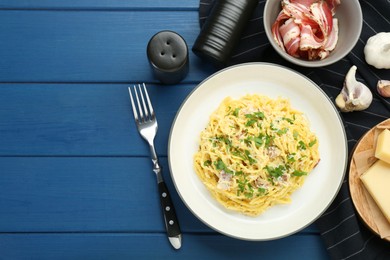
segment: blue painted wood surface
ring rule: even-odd
[[[215,71],[213,67],[197,58],[190,52],[190,73],[183,83],[172,86],[161,86],[153,77],[146,58],[146,43],[152,35],[161,30],[173,30],[181,34],[191,48],[199,31],[197,7],[198,0],[161,0],[101,1],[91,0],[53,1],[1,0],[0,5],[0,254],[0,259],[120,259],[168,257],[173,259],[226,258],[254,259],[265,258],[327,259],[327,254],[317,229],[312,225],[287,238],[266,242],[248,242],[227,237],[217,233],[197,219],[181,201],[170,178],[167,162],[167,144],[171,123],[181,103],[197,84]],[[136,131],[130,108],[127,86],[139,82],[147,82],[159,122],[159,131],[156,139],[157,151],[161,158],[163,172],[174,201],[183,233],[183,247],[178,252],[172,249],[166,238],[158,201],[156,181],[152,171],[147,147]]]
[[[35,234],[29,235],[7,234],[0,237],[0,244],[8,249],[3,255],[5,259],[14,259],[27,258],[26,253],[32,259],[138,259],[252,259],[314,259],[318,260],[325,259],[325,251],[319,238],[305,235],[298,235],[274,241],[264,242],[257,242],[241,241],[219,235],[196,235],[187,233],[183,240],[183,247],[178,252],[171,248],[164,234],[142,233],[127,233],[119,234],[115,233],[77,234]],[[45,253],[43,256],[42,249]]]
[[[199,2],[198,0],[131,0],[127,1],[121,0],[71,0],[63,1],[41,0],[20,0],[16,1],[12,0],[2,0],[0,3],[0,8],[7,9],[26,9],[30,10],[37,9],[48,9],[52,10],[57,8],[64,9],[90,9],[90,10],[102,8],[111,10],[116,8],[125,9],[138,9],[148,11],[156,9],[162,9],[185,10],[194,10],[198,8]]]
[[[146,80],[156,82],[153,78],[146,56],[146,47],[149,40],[154,34],[162,30],[172,30],[182,35],[185,40],[191,48],[199,32],[198,14],[196,10],[188,11],[154,11],[150,12],[142,11],[88,11],[36,10],[32,11],[20,10],[0,10],[0,31],[5,35],[0,42],[0,82],[7,82],[137,82]],[[184,82],[197,82],[207,76],[212,67],[198,58],[190,52],[190,71]],[[204,70],[205,65],[210,70]]]

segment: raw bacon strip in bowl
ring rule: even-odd
[[[282,24],[291,17],[289,17],[289,16],[282,11],[281,11],[278,16],[275,23],[272,26],[272,34],[275,41],[276,41],[280,48],[284,50],[285,52],[285,48],[284,46],[282,37],[279,29]]]
[[[323,0],[318,2],[313,3],[310,7],[311,14],[313,15],[314,19],[318,24],[324,36],[328,36],[332,30],[333,22],[333,16],[331,11],[326,1]]]
[[[359,0],[282,0],[278,1],[274,0],[268,0],[265,5],[263,20],[266,34],[271,44],[278,53],[290,62],[303,66],[314,67],[326,66],[340,60],[350,52],[358,40],[361,32],[363,20]]]
[[[282,43],[284,46],[286,52],[293,56],[298,57],[299,57],[298,52],[300,44],[300,37],[301,31],[300,26],[295,23],[294,22],[293,18],[289,18],[283,25],[279,27],[280,36],[282,37]]]
[[[286,20],[282,19],[277,19],[273,25],[274,38],[281,39],[282,37],[285,51],[289,54],[295,57],[306,57],[310,60],[322,59],[327,57],[329,55],[323,55],[328,39],[333,27],[333,18],[331,10],[325,0],[295,0],[291,2],[288,0],[284,0],[281,2],[282,12],[291,18]],[[299,51],[301,55],[298,54],[297,43],[299,43]],[[294,42],[293,48],[291,48],[291,42]],[[306,55],[301,52],[311,52]],[[279,47],[281,44],[279,40],[278,40]]]

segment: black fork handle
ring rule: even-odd
[[[181,232],[179,224],[173,204],[167,187],[164,181],[160,181],[158,184],[159,193],[164,219],[166,230],[169,237],[176,237],[181,235]]]

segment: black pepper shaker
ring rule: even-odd
[[[216,2],[210,13],[197,38],[192,49],[195,54],[200,57],[210,61],[217,66],[225,66],[231,57],[232,52],[239,42],[243,30],[252,16],[254,11],[258,4],[258,0],[216,0]]]

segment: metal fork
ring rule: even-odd
[[[158,127],[157,121],[145,84],[143,83],[141,88],[141,84],[138,84],[138,89],[134,84],[133,91],[135,95],[135,100],[134,100],[131,87],[128,88],[133,112],[136,125],[141,136],[148,142],[150,148],[152,163],[153,161],[153,170],[157,177],[159,193],[166,229],[170,243],[175,249],[179,249],[181,246],[181,232],[172,201],[166,185],[163,179],[162,173],[162,169],[158,162],[158,158],[154,146],[154,139],[156,135]]]

